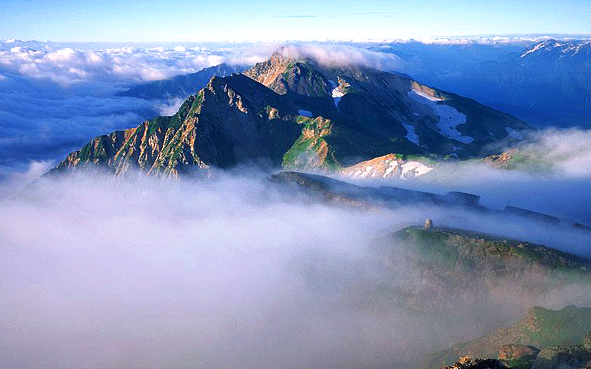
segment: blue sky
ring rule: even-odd
[[[413,1],[357,0],[323,1],[301,0],[256,0],[252,1],[170,0],[166,1],[110,0],[83,1],[65,0],[0,0],[0,39],[16,38],[25,40],[135,42],[245,41],[352,39],[416,38],[488,34],[531,34],[560,33],[579,34],[591,32],[591,0],[561,1],[555,0],[447,1],[437,0]]]

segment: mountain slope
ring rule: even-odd
[[[256,65],[243,74],[236,74],[222,78],[214,76],[206,87],[185,102],[174,116],[157,118],[143,123],[136,128],[98,137],[57,165],[57,169],[71,169],[88,165],[100,165],[120,175],[133,166],[152,174],[176,175],[187,172],[192,166],[206,170],[209,166],[228,168],[241,163],[264,160],[272,165],[293,169],[316,169],[334,171],[346,166],[392,153],[429,155],[435,158],[450,155],[465,158],[479,155],[489,143],[508,137],[508,132],[529,128],[524,123],[508,115],[488,108],[472,100],[424,86],[408,78],[364,67],[355,66],[327,68],[310,59],[297,60],[277,52],[267,61]]]
[[[207,170],[210,165],[222,168],[228,168],[250,160],[265,159],[276,165],[280,164],[284,154],[300,133],[301,129],[293,116],[279,117],[276,109],[268,106],[281,107],[283,111],[295,110],[278,95],[245,76],[237,75],[224,78],[214,77],[205,89],[185,101],[177,113],[171,117],[159,117],[145,122],[135,128],[97,137],[78,151],[72,153],[56,167],[57,171],[92,165],[104,167],[117,174],[123,174],[132,166],[151,174],[177,175],[195,170]]]

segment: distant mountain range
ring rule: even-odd
[[[228,168],[246,162],[261,161],[291,169],[338,171],[360,162],[392,154],[428,156],[441,159],[446,157],[469,158],[484,155],[489,144],[508,139],[519,139],[520,131],[530,129],[528,125],[512,116],[490,108],[470,99],[423,85],[409,78],[362,66],[328,67],[306,58],[298,59],[283,55],[281,49],[268,60],[258,64],[241,74],[235,74],[225,77],[213,76],[205,88],[186,100],[174,116],[157,118],[144,122],[137,127],[97,137],[59,163],[55,170],[69,170],[88,165],[98,166],[118,174],[125,173],[128,168],[136,167],[150,174],[177,175],[199,169],[207,171],[209,167]],[[222,73],[230,70],[220,66]],[[202,73],[200,78],[215,70]],[[162,87],[159,91],[175,89]]]
[[[155,81],[136,85],[123,92],[119,93],[119,96],[127,96],[148,99],[153,99],[186,98],[191,95],[193,95],[206,86],[210,79],[214,76],[223,77],[228,76],[234,73],[240,73],[247,69],[247,66],[221,64],[219,65],[205,68],[195,73],[180,75],[168,79]]]
[[[457,46],[432,46],[417,56],[408,53],[410,46],[401,46],[391,51],[406,57],[409,63],[419,65],[412,73],[414,77],[440,88],[451,90],[512,114],[536,126],[574,126],[591,127],[591,41],[561,41],[549,39],[519,50],[514,46],[498,46],[496,54],[484,47],[467,46],[460,50]],[[417,52],[414,48],[409,52]]]

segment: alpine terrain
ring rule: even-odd
[[[499,140],[519,139],[519,131],[529,129],[527,124],[511,116],[455,94],[431,88],[407,77],[362,66],[327,66],[307,57],[293,57],[282,48],[264,62],[257,64],[243,73],[224,77],[213,76],[207,86],[186,100],[174,116],[163,116],[143,122],[137,127],[96,137],[56,166],[55,170],[70,170],[90,165],[99,167],[119,175],[134,167],[153,175],[175,176],[195,171],[208,172],[212,167],[229,168],[247,162],[264,162],[273,166],[304,170],[339,171],[366,160],[384,161],[381,175],[393,172],[401,174],[405,171],[391,155],[426,156],[436,159],[451,157],[464,159],[489,154],[486,146]],[[425,170],[414,165],[412,172]]]

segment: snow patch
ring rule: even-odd
[[[300,109],[299,111],[298,109],[298,114],[306,117],[313,117],[312,112],[306,110]]]
[[[415,127],[411,125],[402,123],[404,124],[402,124],[406,131],[407,131],[407,135],[405,137],[411,142],[415,144],[420,146],[419,140],[419,136],[417,135],[415,131]]]
[[[341,99],[345,94],[338,88],[340,87],[335,87],[332,91],[332,96],[334,100],[335,106],[338,108],[339,103]],[[333,82],[335,81],[330,81]]]
[[[431,167],[429,167],[417,161],[410,161],[401,165],[402,171],[400,177],[402,179],[406,179],[421,176],[432,171],[434,169]]]
[[[440,134],[446,137],[462,143],[468,144],[472,143],[474,139],[469,136],[464,136],[457,130],[457,126],[466,123],[466,116],[451,106],[444,104],[438,104],[437,102],[442,101],[442,99],[432,97],[413,89],[409,93],[410,97],[419,102],[430,106],[439,117],[439,121],[437,125]]]
[[[376,163],[377,167],[373,165],[368,165],[364,167],[356,168],[354,172],[350,172],[344,175],[358,179],[367,178],[375,178],[379,177],[386,178],[393,178],[408,179],[421,176],[433,170],[433,168],[417,161],[411,161],[405,162],[398,160],[387,159],[380,163]]]

